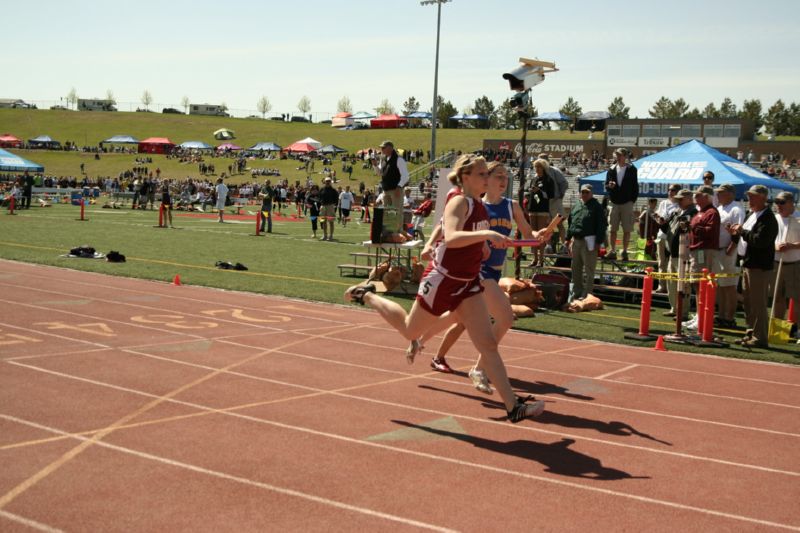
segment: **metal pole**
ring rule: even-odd
[[[525,167],[526,151],[528,124],[528,106],[527,104],[525,110],[522,114],[523,126],[522,141],[520,163],[518,174],[519,187],[518,188],[518,201],[520,208],[525,209],[524,204],[525,180]],[[515,263],[515,279],[521,279],[521,259],[522,255],[521,250],[516,254]],[[521,233],[518,227],[516,234],[517,238],[521,238]]]
[[[440,36],[441,14],[441,9],[442,1],[437,2],[437,28],[436,41],[435,64],[434,79],[433,102],[432,110],[431,155],[429,161],[432,161],[436,159],[436,132],[438,119],[437,115],[438,105],[438,77],[439,55]]]

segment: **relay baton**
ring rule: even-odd
[[[533,247],[537,247],[541,245],[541,241],[534,239],[520,239],[518,240],[514,240],[509,243],[508,247],[526,247],[528,246]]]

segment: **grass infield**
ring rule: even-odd
[[[0,258],[124,276],[171,282],[179,274],[183,283],[341,304],[343,291],[361,278],[340,277],[336,265],[353,262],[349,252],[364,252],[361,242],[368,239],[369,227],[352,222],[346,227],[336,226],[334,243],[311,239],[310,221],[274,222],[272,234],[255,238],[255,216],[239,221],[226,213],[227,223],[219,224],[214,217],[182,216],[181,212],[174,212],[175,229],[157,229],[158,212],[126,209],[102,209],[99,204],[86,207],[87,222],[78,221],[79,207],[59,204],[49,208],[34,207],[12,216],[0,212]],[[544,312],[515,322],[515,328],[549,334],[634,345],[648,345],[622,339],[625,330],[638,330],[639,305],[608,304],[606,310],[589,313]],[[733,345],[725,350],[667,345],[673,349],[734,357],[800,364],[800,347],[793,345],[774,346],[767,350],[746,350]],[[85,243],[102,252],[116,250],[127,256],[127,263],[114,264],[99,260],[62,258],[70,249]],[[662,309],[653,308],[651,333],[666,334],[675,331],[672,322],[661,316]],[[245,272],[216,269],[215,264],[218,260],[243,263],[250,269]],[[412,300],[410,296],[394,298],[405,307],[410,308]],[[742,333],[721,332],[730,343]],[[608,346],[609,357],[613,355],[614,346]],[[657,362],[659,352],[653,351],[653,360]],[[107,290],[98,284],[97,294]]]

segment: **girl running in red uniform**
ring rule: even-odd
[[[489,173],[489,184],[483,202],[489,216],[490,229],[510,236],[515,222],[524,239],[549,240],[552,231],[545,229],[538,231],[533,231],[517,201],[503,196],[508,186],[508,175],[504,165],[499,162],[493,162],[488,165]],[[484,291],[483,295],[489,312],[494,321],[492,328],[495,338],[499,343],[512,325],[514,318],[510,302],[498,283],[503,271],[507,253],[505,249],[493,248],[489,256],[482,263],[481,275]],[[448,330],[431,364],[432,369],[444,372],[452,372],[445,359],[445,355],[464,331],[464,325],[455,322]],[[475,366],[470,370],[469,375],[476,389],[487,394],[493,393],[479,359]],[[434,330],[428,330],[416,345],[412,344],[409,350],[420,351],[425,343],[439,332]]]
[[[345,300],[367,305],[375,310],[392,326],[408,340],[418,339],[444,313],[451,311],[468,332],[473,343],[481,355],[481,366],[497,389],[506,407],[508,418],[511,422],[518,422],[524,418],[538,416],[544,409],[544,402],[516,397],[512,389],[493,332],[484,298],[478,297],[483,289],[480,283],[481,262],[489,252],[487,241],[497,248],[505,248],[510,241],[508,237],[489,229],[488,215],[479,197],[487,191],[489,177],[485,158],[468,153],[458,159],[451,174],[463,192],[446,204],[442,222],[444,239],[436,248],[434,255],[423,276],[415,301],[409,314],[398,304],[375,294],[375,285],[355,285],[346,291]]]

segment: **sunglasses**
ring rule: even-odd
[[[785,200],[776,200],[773,202],[777,205],[783,205],[787,203],[787,201]]]

